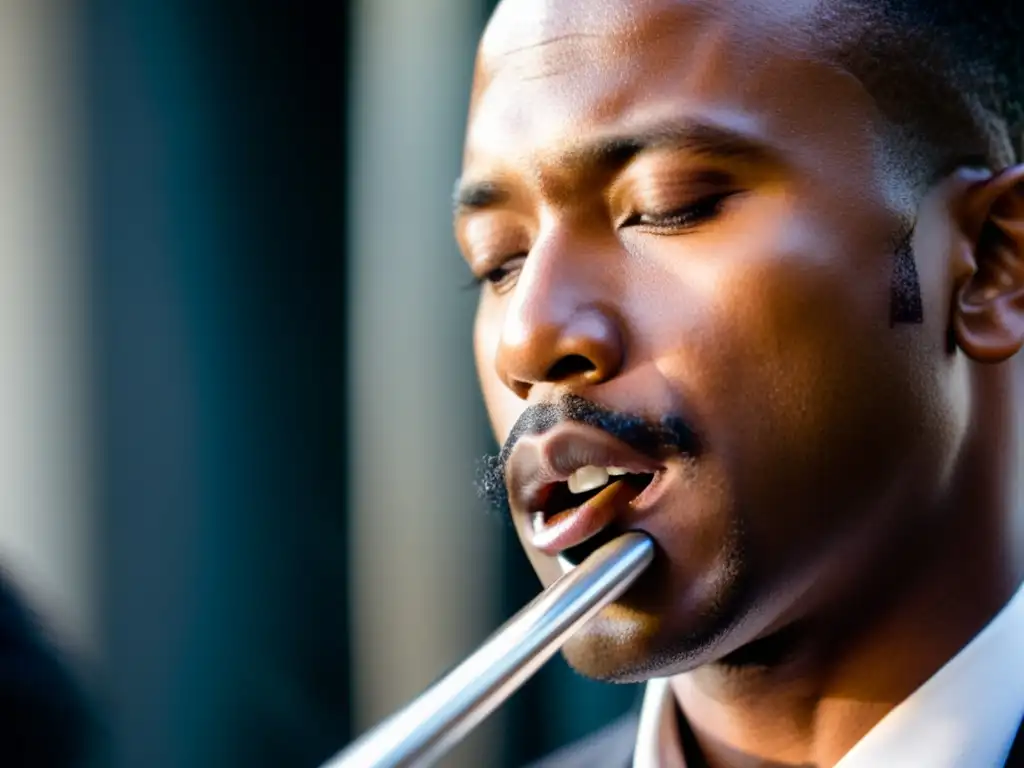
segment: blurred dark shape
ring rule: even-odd
[[[93,751],[97,743],[94,716],[87,697],[72,673],[70,665],[59,655],[57,646],[48,638],[40,622],[31,612],[7,576],[0,573],[0,764],[6,768],[82,768],[95,758]]]

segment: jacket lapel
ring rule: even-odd
[[[1022,721],[1005,763],[1005,768],[1024,768],[1024,721]]]

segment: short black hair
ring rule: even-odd
[[[916,181],[924,182],[964,164],[983,165],[997,171],[1019,160],[1021,135],[1024,131],[1024,5],[1020,0],[838,0],[825,3],[815,15],[815,24],[838,63],[859,79],[873,96],[890,124],[892,136],[904,148],[913,147],[915,169],[924,175]]]

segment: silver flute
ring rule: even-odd
[[[492,635],[473,654],[406,706],[324,764],[321,768],[406,768],[432,765],[456,745],[538,671],[583,624],[620,596],[654,560],[654,543],[644,534],[631,531],[604,545],[575,568],[550,586]]]

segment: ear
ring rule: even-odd
[[[962,230],[967,239],[956,264],[956,286],[952,308],[952,331],[958,346],[970,357],[978,362],[997,363],[1010,359],[1024,344],[1024,165],[1017,165],[972,185],[966,190],[960,214]]]

